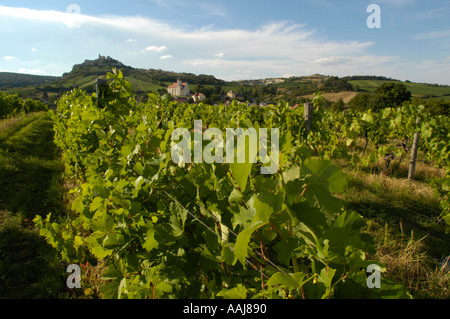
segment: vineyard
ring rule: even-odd
[[[419,137],[420,150],[429,162],[444,171],[443,176],[434,178],[431,183],[440,202],[439,212],[435,217],[439,225],[450,231],[449,178],[450,144],[449,117],[426,113],[423,107],[406,106],[386,109],[378,112],[349,110],[338,112],[324,109],[320,95],[314,95],[311,122],[306,121],[303,107],[292,108],[285,102],[262,108],[234,102],[228,106],[178,104],[160,96],[150,94],[147,103],[137,103],[129,83],[124,80],[121,71],[108,74],[109,83],[105,93],[99,96],[76,89],[60,98],[54,117],[54,142],[60,150],[65,168],[64,177],[70,186],[70,213],[62,217],[54,215],[36,216],[34,224],[67,264],[101,265],[103,285],[98,289],[102,298],[301,298],[411,298],[405,287],[385,275],[385,265],[374,259],[376,242],[366,230],[366,220],[359,213],[346,208],[340,195],[348,187],[348,178],[337,162],[344,159],[354,167],[368,167],[381,161],[383,174],[398,160],[409,161],[415,135]],[[279,130],[278,144],[272,135],[265,152],[269,157],[279,153],[279,158],[269,160],[277,166],[274,174],[261,174],[261,168],[268,165],[259,152],[258,161],[237,162],[227,153],[227,161],[173,162],[171,153],[179,141],[172,133],[178,128],[185,128],[194,137],[195,120],[202,120],[202,134],[212,141],[203,141],[202,154],[222,155],[225,148],[206,133],[210,128],[224,132],[229,128]],[[368,288],[368,268],[375,265],[381,269],[380,288]]]

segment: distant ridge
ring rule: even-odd
[[[190,73],[182,73],[169,71],[165,71],[157,69],[149,69],[135,68],[125,65],[121,62],[108,56],[99,55],[98,59],[92,60],[85,60],[83,63],[74,65],[71,72],[64,73],[61,82],[79,76],[90,76],[94,75],[99,76],[104,76],[114,68],[120,69],[125,77],[142,81],[145,81],[153,83],[170,82],[176,82],[180,77],[184,81],[193,84],[213,85],[220,84],[224,84],[227,82],[216,78],[212,75],[207,75],[203,74],[197,75]]]
[[[126,80],[131,83],[134,92],[137,96],[144,97],[151,92],[167,93],[167,87],[180,79],[190,85],[192,91],[200,90],[208,96],[222,94],[231,90],[242,95],[251,100],[275,101],[279,99],[283,99],[295,104],[299,102],[298,98],[303,98],[316,92],[329,93],[331,100],[342,97],[343,92],[347,92],[344,99],[365,92],[372,92],[379,86],[386,82],[400,82],[405,84],[415,97],[450,99],[450,86],[396,80],[382,76],[360,75],[341,77],[319,74],[274,78],[233,81],[226,81],[219,79],[212,75],[167,71],[159,69],[147,69],[131,67],[112,57],[99,55],[94,59],[87,59],[81,63],[73,65],[72,69],[61,76],[47,76],[5,72],[0,72],[0,90],[12,94],[18,93],[23,99],[28,97],[42,99],[48,95],[52,101],[56,100],[66,92],[75,88],[82,89],[89,93],[95,92],[95,83],[98,78],[105,78],[107,73],[116,68],[121,70]],[[335,92],[337,96],[330,96]]]
[[[34,86],[38,86],[53,82],[60,79],[62,77],[54,76],[36,75],[19,73],[7,72],[0,72],[0,87],[13,87]]]

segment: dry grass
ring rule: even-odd
[[[85,263],[87,264],[81,265],[83,267],[82,272],[82,285],[85,296],[89,298],[101,298],[101,292],[100,290],[104,282],[102,278],[103,273],[106,269],[104,264],[100,263],[94,266],[87,262]]]
[[[0,120],[0,132],[8,129],[15,126],[17,124],[23,120],[23,115],[19,115],[12,118]]]
[[[358,92],[348,91],[342,91],[344,92],[328,93],[322,93],[323,98],[324,98],[332,102],[337,102],[341,99],[346,103],[350,102],[357,94],[358,96]],[[311,93],[310,95],[306,95],[300,96],[303,98],[308,98],[312,100],[313,96]]]
[[[41,114],[41,112],[37,113],[27,114],[22,114],[22,113],[13,117],[6,119],[0,119],[0,133],[6,132],[14,128],[15,127],[20,127],[20,125],[24,125],[28,123],[30,121],[37,116]]]
[[[420,181],[410,181],[406,178],[399,178],[382,174],[367,174],[346,168],[343,169],[350,181],[350,187],[356,192],[349,192],[344,196],[344,200],[384,203],[389,202],[391,207],[399,207],[413,210],[412,214],[424,214],[430,218],[439,213],[439,202],[433,189],[428,183]],[[432,174],[436,174],[434,170]]]
[[[416,176],[420,177],[411,182],[407,179],[380,173],[369,173],[363,170],[355,170],[348,166],[344,169],[349,181],[349,188],[341,197],[347,204],[349,209],[356,210],[366,218],[368,226],[366,231],[374,236],[377,247],[377,253],[374,257],[386,266],[386,276],[404,284],[415,299],[450,299],[450,272],[440,265],[440,260],[449,253],[449,236],[444,234],[443,226],[439,218],[440,213],[439,202],[433,189],[429,184],[431,177],[440,176],[443,172],[423,162],[418,163]]]
[[[426,236],[421,238],[415,238],[413,232],[409,238],[404,237],[391,239],[385,235],[384,240],[380,241],[377,248],[377,254],[376,258],[386,266],[386,273],[387,277],[397,280],[405,285],[415,298],[426,299],[450,299],[450,273],[445,265],[434,264],[430,262],[430,259],[425,250],[424,240]]]

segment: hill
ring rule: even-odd
[[[341,97],[346,104],[359,93],[372,92],[385,82],[400,82],[406,86],[413,96],[426,99],[441,99],[450,101],[450,86],[403,81],[380,76],[357,76],[341,77],[316,74],[305,76],[297,76],[286,78],[272,78],[226,82],[211,75],[174,72],[157,69],[145,69],[128,66],[113,58],[99,55],[96,59],[86,60],[82,63],[74,65],[71,71],[64,73],[61,77],[41,76],[6,72],[0,73],[0,90],[12,94],[17,93],[23,98],[47,99],[51,104],[65,92],[75,88],[79,88],[91,93],[95,91],[96,78],[105,78],[107,73],[116,67],[122,71],[126,80],[130,82],[136,95],[145,96],[151,92],[166,92],[167,87],[179,78],[189,83],[192,93],[200,88],[207,97],[214,98],[210,101],[211,105],[220,100],[218,96],[224,96],[225,92],[233,91],[241,96],[241,100],[248,101],[258,104],[262,102],[272,103],[282,99],[294,105],[311,99],[313,93],[322,92],[324,97],[331,102],[337,102]]]
[[[32,76],[16,73],[7,74],[3,77],[0,72],[1,84],[0,89],[11,94],[17,93],[22,97],[41,98],[44,94],[54,98],[61,95],[65,92],[74,88],[79,88],[91,92],[95,92],[96,78],[105,78],[107,73],[112,71],[113,67],[119,69],[123,72],[125,79],[131,83],[136,94],[146,94],[146,93],[166,90],[168,86],[180,78],[192,85],[225,85],[225,81],[218,79],[211,75],[183,73],[153,69],[142,69],[130,67],[115,59],[99,55],[98,59],[90,60],[85,60],[83,63],[75,64],[70,72],[65,73],[60,77],[50,77]],[[24,81],[29,78],[28,82]]]
[[[5,87],[15,87],[34,86],[38,86],[53,82],[59,79],[61,77],[53,76],[47,76],[27,74],[8,72],[0,72],[0,88]]]
[[[157,91],[159,89],[166,89],[168,85],[174,83],[179,77],[191,84],[213,85],[224,84],[225,81],[217,79],[211,75],[196,75],[189,73],[179,73],[175,72],[151,69],[141,69],[135,68],[125,65],[121,62],[110,57],[99,56],[96,60],[85,60],[83,63],[74,65],[72,71],[63,74],[62,78],[52,84],[50,88],[56,89],[65,88],[63,89],[80,88],[89,92],[95,90],[95,83],[97,78],[105,78],[107,73],[116,68],[121,70],[126,80],[132,84],[134,90],[137,94]]]

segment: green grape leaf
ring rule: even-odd
[[[301,272],[297,272],[293,274],[287,274],[279,272],[278,272],[271,276],[267,283],[270,286],[283,286],[287,288],[293,288],[302,287],[304,283],[308,282],[307,276],[305,273]]]
[[[99,197],[95,197],[93,201],[91,202],[90,207],[90,211],[93,212],[94,212],[101,209],[102,213],[104,211],[106,211],[105,204],[105,202],[103,198]]]
[[[142,186],[144,183],[145,182],[143,177],[141,176],[140,176],[136,179],[135,184],[135,190],[138,191],[142,188]]]
[[[317,158],[310,158],[306,160],[302,166],[302,175],[312,173],[313,175],[312,181],[321,185],[327,188],[332,193],[340,193],[344,191],[348,185],[347,179],[341,168],[337,166],[333,165],[329,161]]]
[[[283,173],[282,172],[284,182],[287,183],[291,181],[293,181],[300,178],[300,167],[294,165],[284,170]]]
[[[332,193],[338,193],[343,191],[347,186],[347,180],[341,169],[339,167],[331,165],[329,161],[316,158],[308,158],[303,164],[301,168],[302,176],[309,176],[307,187],[304,197],[315,206],[317,206],[324,210],[328,213],[328,217],[334,217],[343,207],[342,201],[331,194]]]
[[[300,245],[300,243],[299,239],[291,237],[286,237],[288,238],[284,238],[275,244],[274,248],[277,253],[277,259],[283,264],[287,266],[289,266],[290,261],[292,254],[296,248],[297,249]]]
[[[323,298],[324,298],[328,297],[331,293],[332,285],[332,281],[334,276],[337,270],[329,267],[324,267],[321,271],[317,281],[325,286],[326,290],[322,297]]]
[[[268,223],[272,214],[279,212],[281,210],[283,198],[281,192],[276,195],[272,193],[264,192],[253,196],[248,202],[249,206],[255,209],[256,214],[253,220],[254,224],[256,222]]]
[[[126,243],[125,238],[122,234],[118,233],[111,233],[107,235],[106,235],[103,241],[103,247],[106,249],[112,249],[123,246]]]
[[[337,227],[346,228],[344,227],[350,228],[354,230],[358,230],[365,226],[366,224],[365,220],[358,213],[353,211],[349,213],[348,211],[345,211],[339,215],[333,223],[333,226]]]
[[[77,197],[72,203],[72,210],[73,210],[78,213],[81,214],[83,213],[85,207],[83,201],[82,197]]]
[[[329,248],[343,257],[345,255],[345,251],[348,246],[355,247],[353,248],[363,249],[364,247],[358,232],[354,230],[347,228],[339,228],[333,227],[324,231],[321,236],[329,241]]]
[[[103,285],[100,289],[102,296],[103,299],[117,299],[118,297],[118,292],[120,284],[122,280],[122,278],[120,279],[115,279]]]
[[[248,229],[245,229],[238,234],[234,248],[234,252],[235,258],[233,264],[233,265],[239,260],[244,267],[245,269],[246,265],[246,264],[245,260],[248,254],[248,245],[252,236],[253,232],[264,225],[263,223],[259,223]]]
[[[232,163],[230,166],[232,175],[238,184],[238,185],[240,189],[241,193],[244,193],[246,189],[247,183],[253,164],[254,163]]]
[[[92,235],[86,239],[86,242],[88,247],[91,252],[98,260],[102,260],[106,257],[112,254],[113,250],[114,249],[107,249],[103,247],[102,246],[98,241],[96,237]]]
[[[252,224],[252,220],[254,219],[256,212],[257,211],[253,208],[248,209],[241,207],[239,207],[239,213],[234,214],[232,218],[232,225],[234,230],[239,225],[240,225],[244,228],[250,228]]]
[[[159,245],[158,241],[155,238],[155,233],[154,229],[153,224],[149,223],[150,224],[147,224],[148,231],[147,231],[145,239],[143,246],[144,249],[149,252],[154,249],[157,249]]]
[[[233,189],[233,190],[229,196],[228,200],[230,204],[231,203],[238,203],[242,200],[243,196],[243,195],[239,190],[235,189]]]
[[[231,265],[233,264],[234,260],[234,253],[232,249],[232,248],[227,245],[224,245],[221,252],[221,256],[222,256],[226,264]]]
[[[223,289],[217,293],[218,298],[219,297],[223,297],[225,299],[245,299],[247,296],[247,290],[244,285],[240,284],[237,284],[237,286],[233,288],[229,289]]]
[[[232,186],[229,184],[228,179],[227,177],[224,177],[220,179],[217,184],[216,191],[217,197],[219,201],[227,199],[231,196],[230,193]]]
[[[300,221],[315,231],[318,232],[323,230],[323,228],[327,227],[327,220],[325,214],[317,207],[312,207],[308,202],[304,201],[305,202],[300,202],[291,206],[291,211],[294,212],[296,220]]]

